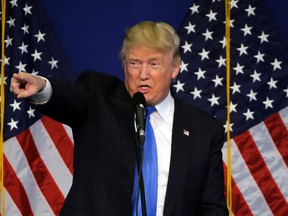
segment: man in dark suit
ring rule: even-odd
[[[217,216],[228,215],[224,194],[224,186],[222,156],[221,149],[223,145],[224,132],[221,123],[206,113],[202,111],[179,101],[172,96],[170,90],[171,83],[176,77],[179,72],[181,60],[179,53],[179,39],[173,28],[166,23],[142,22],[127,30],[120,55],[123,63],[125,75],[124,83],[118,79],[109,75],[91,71],[85,71],[80,75],[75,84],[68,84],[52,78],[47,79],[22,72],[14,75],[11,81],[11,89],[18,98],[28,98],[39,110],[57,120],[72,127],[75,145],[74,154],[74,176],[72,186],[61,211],[61,215],[73,216],[90,215],[111,216],[118,215],[129,216],[136,213],[132,203],[136,155],[135,150],[135,111],[132,98],[136,92],[140,92],[144,95],[147,106],[155,106],[157,111],[151,114],[150,119],[156,139],[158,160],[158,181],[156,211],[147,216],[161,215],[172,216],[213,215]]]

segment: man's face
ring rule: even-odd
[[[126,88],[131,96],[131,97],[137,92],[142,92],[146,100],[146,105],[155,105],[159,103],[164,100],[168,93],[170,88],[171,82],[177,75],[179,71],[180,65],[173,65],[172,58],[170,53],[164,53],[156,50],[149,47],[143,46],[138,47],[133,47],[129,49],[125,57],[124,64],[125,78],[125,82]]]

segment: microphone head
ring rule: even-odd
[[[134,106],[136,106],[140,104],[142,104],[144,106],[146,105],[146,101],[144,95],[142,93],[138,92],[137,92],[133,95],[132,99]]]

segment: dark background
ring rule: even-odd
[[[43,7],[52,27],[70,62],[72,67],[77,74],[86,69],[91,69],[116,75],[123,79],[123,73],[121,63],[118,57],[124,35],[124,30],[140,21],[146,20],[167,22],[177,30],[180,28],[185,16],[194,0],[147,0],[143,1],[131,0],[104,0],[100,1],[92,0],[41,0]],[[288,0],[257,0],[260,1],[265,1],[272,17],[275,22],[279,27],[284,39],[288,42]]]

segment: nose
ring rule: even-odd
[[[147,64],[142,64],[139,72],[139,76],[141,80],[145,80],[149,78],[149,70],[147,66]]]

